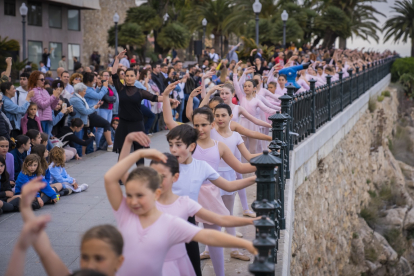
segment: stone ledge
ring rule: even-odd
[[[282,271],[283,276],[290,276],[291,254],[293,231],[295,191],[304,181],[307,176],[317,169],[319,160],[327,156],[354,126],[361,116],[368,109],[368,103],[370,98],[378,94],[389,85],[392,75],[388,75],[357,99],[342,112],[334,117],[331,121],[327,123],[310,136],[293,150],[290,155],[291,179],[286,181],[285,196],[286,230],[284,230],[283,240],[280,241],[283,246],[283,252],[282,261],[276,265],[276,271]]]

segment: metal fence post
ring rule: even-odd
[[[316,95],[315,86],[316,80],[313,79],[313,78],[309,81],[310,83],[310,89],[312,94],[311,107],[312,116],[311,119],[311,133],[315,133],[316,131],[316,123],[315,119],[316,111]]]
[[[353,101],[353,97],[352,96],[353,92],[352,81],[352,71],[353,71],[352,69],[348,69],[347,71],[349,75],[349,82],[350,98],[350,105]]]
[[[293,98],[291,97],[286,94],[278,98],[281,100],[281,110],[282,114],[286,117],[286,124],[284,141],[286,144],[286,153],[285,151],[286,159],[286,179],[290,179],[289,157],[290,143],[290,134],[289,134],[291,129],[290,126],[292,119],[290,115],[290,102]]]
[[[277,219],[275,215],[276,208],[280,209],[280,206],[276,198],[279,196],[279,188],[276,184],[275,171],[275,167],[281,165],[281,159],[269,154],[268,150],[264,150],[262,155],[256,157],[250,160],[251,165],[255,166],[257,168],[256,172],[257,194],[257,200],[252,205],[252,207],[256,212],[258,216],[264,215],[268,216],[271,220],[273,222]],[[276,262],[277,250],[276,251],[277,240],[276,229],[274,229],[274,223],[273,224],[273,230],[270,231],[270,237],[275,240],[274,250],[272,250],[270,257],[272,262]],[[265,200],[273,207],[271,211],[266,214],[261,213],[260,209],[257,205],[264,200]]]
[[[363,65],[362,68],[362,77],[363,75],[362,79],[363,85],[363,90],[362,94],[364,94],[366,91],[367,90],[366,87],[365,83],[366,83],[365,77],[366,77],[365,65]]]
[[[338,72],[340,84],[340,110],[342,113],[343,109],[343,72],[341,71],[339,72]]]
[[[294,94],[297,89],[295,89],[297,88],[290,83],[286,86],[287,90],[287,94],[291,97],[290,106],[290,110],[289,114],[291,117],[290,122],[290,126],[289,131],[292,131],[293,129],[294,119],[295,119],[293,115],[294,113],[295,105],[293,104],[294,102]],[[293,140],[289,132],[288,134],[289,138],[290,150],[293,150]]]
[[[356,75],[355,73],[356,79],[356,89],[357,93],[356,94],[356,98],[359,98],[360,95],[359,90],[359,67],[357,66],[355,67],[356,71]]]
[[[327,102],[328,108],[328,121],[331,121],[332,117],[332,113],[331,104],[332,100],[331,91],[331,80],[332,76],[330,75],[326,75],[327,84],[328,88]]]

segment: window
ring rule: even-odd
[[[5,0],[4,5],[4,15],[15,16],[16,16],[16,1],[14,0]]]
[[[68,44],[68,58],[67,56],[68,68],[69,70],[73,70],[74,68],[73,56],[74,57],[76,57],[80,63],[80,45],[76,44]]]
[[[42,3],[29,1],[28,4],[28,25],[38,26],[42,26],[42,5],[40,4]]]
[[[42,55],[43,51],[42,46],[43,48],[42,42],[36,41],[28,41],[28,61],[29,61],[35,64],[39,67],[39,63],[42,59]]]
[[[74,9],[69,9],[68,12],[68,29],[71,30],[80,31],[80,10]]]
[[[50,50],[50,68],[51,70],[55,70],[59,67],[58,64],[62,57],[62,43],[60,43],[50,42],[49,46]]]
[[[62,10],[60,6],[50,5],[49,6],[49,27],[52,28],[62,28]]]

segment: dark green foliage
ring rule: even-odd
[[[395,82],[399,80],[402,75],[407,73],[413,75],[414,75],[414,57],[408,57],[404,58],[400,58],[394,61],[394,62],[391,69],[391,77],[393,82]]]
[[[175,23],[171,23],[164,27],[160,33],[159,33],[157,42],[161,47],[166,48],[175,48],[177,49],[186,48],[189,42],[191,37],[191,33],[187,30],[189,29],[184,25],[180,23],[176,22]]]

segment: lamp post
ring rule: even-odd
[[[118,13],[115,13],[113,17],[113,21],[115,25],[115,57],[118,53],[117,51],[118,45],[118,27],[119,17]]]
[[[205,17],[202,21],[203,31],[203,39],[202,43],[203,43],[202,48],[204,51],[205,47],[205,41],[206,31],[206,27],[208,22],[207,21]]]
[[[259,13],[260,13],[262,8],[262,4],[258,1],[260,0],[255,0],[254,4],[253,5],[253,10],[256,15],[256,44],[257,48],[259,44]]]
[[[27,59],[26,58],[26,32],[25,27],[26,21],[26,17],[28,10],[28,8],[24,2],[23,2],[20,8],[19,9],[20,13],[22,17],[23,31],[23,38],[22,42],[23,46],[23,60]]]
[[[284,10],[281,16],[283,23],[283,48],[286,49],[286,22],[288,19],[288,13]]]
[[[167,13],[163,16],[164,24],[168,21],[169,17],[169,14]]]

